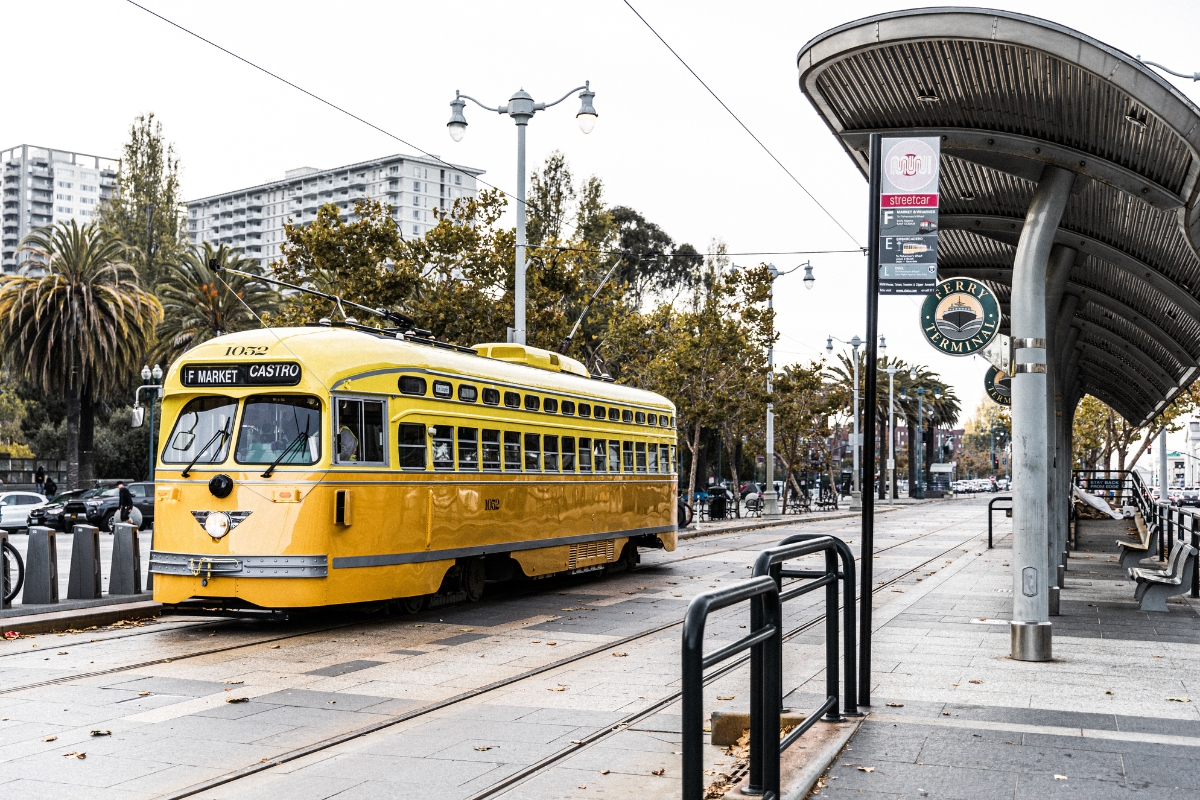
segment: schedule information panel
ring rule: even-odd
[[[877,209],[879,237],[878,248],[879,295],[927,295],[937,283],[938,194],[940,143],[939,137],[883,137],[882,142],[882,165]]]

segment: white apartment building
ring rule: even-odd
[[[4,272],[14,272],[29,256],[19,252],[21,241],[31,230],[74,218],[82,225],[94,221],[100,202],[112,195],[120,166],[120,160],[43,147],[23,144],[0,151],[0,186],[2,209],[0,213],[0,264]]]
[[[419,238],[435,225],[434,208],[450,209],[454,199],[476,196],[476,178],[485,171],[414,156],[396,155],[331,169],[304,167],[287,171],[283,179],[188,202],[188,233],[190,242],[199,245],[205,241],[242,248],[246,256],[258,258],[262,268],[281,257],[285,223],[306,224],[313,221],[320,206],[336,202],[345,222],[354,217],[354,200],[365,197],[388,204],[404,238]]]

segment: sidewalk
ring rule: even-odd
[[[1142,613],[1133,599],[1134,586],[1117,564],[1115,539],[1127,537],[1127,521],[1081,521],[1079,549],[1073,551],[1061,602],[1062,616],[1054,618],[1054,662],[1029,663],[1010,660],[1008,623],[1012,603],[1011,541],[1004,525],[995,550],[987,551],[985,542],[951,565],[896,586],[905,599],[892,603],[877,617],[874,660],[873,712],[820,783],[815,798],[864,798],[926,797],[955,799],[1184,797],[1200,789],[1200,686],[1195,675],[1200,664],[1200,618],[1197,601],[1175,598],[1167,614]]]

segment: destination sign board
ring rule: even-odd
[[[878,203],[873,212],[879,214],[878,262],[879,295],[925,295],[932,291],[937,282],[938,194],[940,137],[883,137],[881,143],[882,159]]]
[[[294,386],[299,384],[302,374],[302,368],[298,363],[289,361],[283,362],[274,361],[268,362],[219,363],[215,364],[184,364],[180,371],[181,383],[186,387]]]

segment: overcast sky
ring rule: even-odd
[[[797,85],[796,55],[805,42],[825,29],[871,14],[920,4],[895,2],[631,2],[854,237],[842,232],[745,133],[620,0],[592,2],[288,2],[209,0],[200,4],[142,0],[147,7],[445,160],[485,169],[484,179],[509,192],[515,187],[515,130],[510,120],[469,105],[467,137],[454,144],[444,129],[455,89],[498,106],[520,87],[547,103],[590,79],[599,116],[595,131],[583,136],[574,121],[575,99],[537,115],[529,127],[528,154],[531,169],[555,148],[564,151],[577,177],[596,173],[605,183],[608,202],[635,207],[674,237],[705,250],[712,239],[724,240],[732,252],[846,250],[866,241],[867,184],[804,98]],[[7,2],[2,7],[5,112],[0,117],[0,148],[27,143],[116,157],[137,113],[156,112],[182,160],[185,197],[197,197],[265,182],[297,166],[330,167],[412,149],[313,100],[121,0]],[[1200,70],[1200,2],[1157,0],[1139,2],[1023,0],[1002,6],[1066,25],[1128,52],[1188,72]],[[822,356],[826,336],[864,335],[864,258],[854,253],[813,255],[817,286],[805,292],[798,275],[780,279],[776,294],[780,317],[780,363]],[[894,355],[929,365],[955,386],[968,416],[981,399],[985,361],[941,356],[920,336],[916,298],[882,298],[880,327]],[[736,256],[738,264],[766,260],[785,270],[809,256]],[[1200,102],[1197,84],[1172,78],[1186,95]]]

